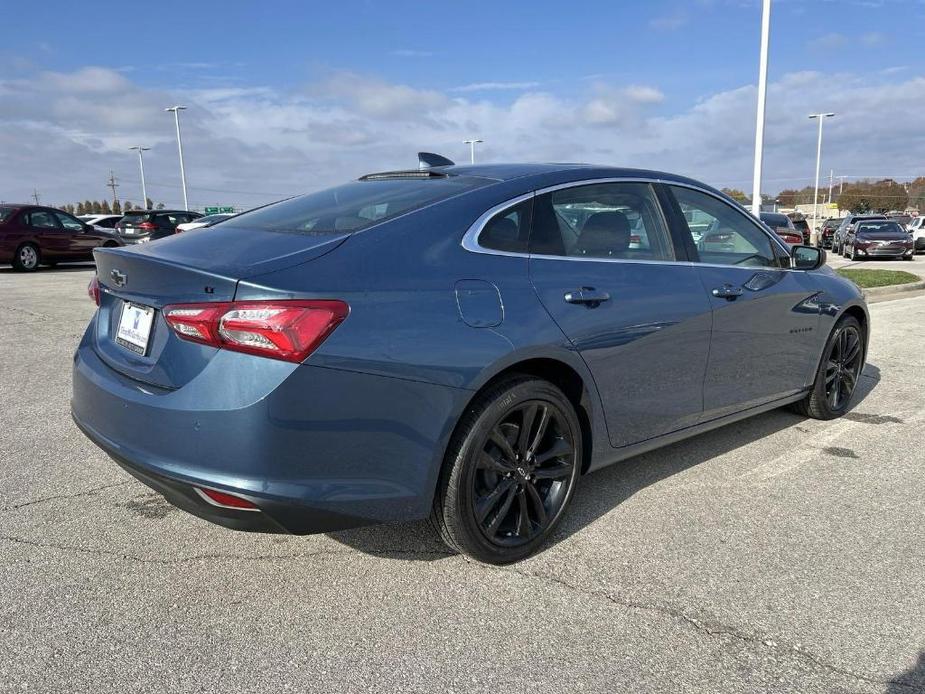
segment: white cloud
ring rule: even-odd
[[[523,82],[483,82],[473,83],[452,88],[448,91],[462,93],[484,91],[519,91],[535,89],[542,85],[535,81],[525,81]]]
[[[483,161],[582,161],[677,171],[717,185],[749,186],[756,96],[753,85],[711,94],[690,106],[666,114],[665,95],[652,85],[612,84],[599,78],[567,96],[549,91],[493,92],[497,100],[464,92],[445,93],[351,73],[336,73],[318,83],[289,91],[263,86],[205,89],[175,93],[141,87],[116,70],[89,67],[70,73],[35,72],[29,79],[0,80],[0,149],[5,155],[0,180],[4,200],[27,199],[35,186],[46,201],[65,202],[108,195],[105,183],[111,167],[121,181],[120,196],[138,202],[137,157],[126,148],[137,143],[152,147],[145,160],[149,194],[158,201],[176,205],[181,201],[173,117],[162,108],[180,100],[190,108],[183,115],[184,149],[192,203],[253,205],[333,184],[371,171],[416,166],[415,152],[428,149],[465,162],[468,153],[461,141],[475,133],[485,140],[478,153]],[[850,175],[924,173],[917,145],[920,140],[920,115],[925,109],[925,77],[875,79],[803,71],[787,75],[769,85],[765,169],[768,191],[809,183],[814,172],[816,130],[805,115],[818,109],[839,113],[826,127],[823,168]],[[904,104],[903,109],[890,109],[889,127],[883,127],[884,104]]]

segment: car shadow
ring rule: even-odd
[[[28,275],[69,272],[83,271],[95,269],[95,265],[91,260],[84,262],[79,262],[57,265],[53,267],[47,266],[41,266],[35,270],[27,273],[14,270],[11,266],[0,266],[0,274],[21,275],[28,276]]]
[[[805,418],[785,408],[779,408],[653,451],[633,457],[589,474],[582,478],[574,501],[544,549],[548,549],[583,529],[643,489],[690,468],[735,450],[744,445],[806,422]],[[360,552],[389,558],[433,561],[452,556],[453,552],[443,544],[430,522],[425,520],[411,523],[370,526],[331,533],[329,537]],[[874,364],[866,364],[849,413],[858,407],[880,382],[880,371]]]
[[[884,694],[909,694],[912,692],[925,692],[925,651],[919,653],[918,660],[911,668],[896,675],[889,680]]]

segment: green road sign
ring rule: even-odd
[[[206,215],[221,214],[232,214],[235,212],[235,208],[232,206],[212,206],[203,208]]]

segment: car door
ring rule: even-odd
[[[678,258],[653,187],[646,182],[610,182],[574,184],[536,193],[533,210],[529,265],[530,278],[541,302],[590,369],[600,393],[611,443],[615,448],[636,443],[697,423],[702,415],[702,388],[709,350],[711,310],[696,270],[683,258]]]
[[[92,250],[101,244],[101,238],[92,232],[92,226],[86,225],[75,218],[63,212],[55,212],[63,230],[67,245],[66,253],[69,259],[80,260],[92,258]]]
[[[811,383],[818,361],[820,348],[818,290],[812,274],[805,271],[790,270],[789,252],[748,214],[717,195],[688,186],[667,186],[674,199],[672,222],[680,227],[712,309],[713,321],[711,344],[704,385],[704,415],[707,420],[797,393]],[[711,230],[696,242],[687,227],[686,219],[712,218]]]
[[[25,214],[25,223],[32,235],[37,238],[42,259],[49,261],[56,261],[67,258],[69,244],[68,238],[60,224],[57,217],[51,210],[39,209],[33,209]]]

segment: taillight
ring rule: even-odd
[[[139,224],[137,228],[147,231],[152,231],[157,228],[155,224],[151,222],[144,222]]]
[[[298,363],[307,358],[348,315],[350,309],[346,303],[336,300],[285,300],[281,301],[250,301],[173,305],[164,308],[165,320],[179,337],[191,341],[236,351]]]
[[[95,303],[98,307],[100,304],[100,289],[97,275],[94,275],[89,284],[87,290],[89,296]]]

